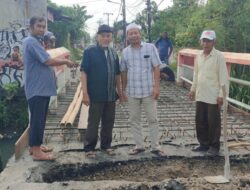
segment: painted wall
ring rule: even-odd
[[[47,0],[1,0],[0,13],[0,87],[6,84],[16,81],[22,86],[23,74],[23,66],[22,62],[16,62],[11,60],[11,55],[13,52],[13,47],[18,45],[21,54],[22,50],[22,41],[28,34],[28,27],[29,19],[33,16],[40,16],[47,17]]]
[[[0,30],[0,86],[17,81],[19,85],[19,86],[23,86],[23,64],[22,60],[20,61],[14,61],[11,59],[11,55],[13,52],[13,47],[18,46],[20,50],[20,54],[22,54],[22,41],[28,34],[28,30],[25,28],[20,26],[20,28],[11,28],[11,27],[7,30]]]
[[[29,19],[33,16],[42,16],[46,17],[47,13],[47,1],[45,0],[1,0],[0,13],[0,29],[7,29],[11,27],[13,28],[15,24],[21,24],[23,27],[28,25],[29,21]]]

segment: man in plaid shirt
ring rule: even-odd
[[[122,84],[123,98],[128,101],[128,107],[130,114],[131,130],[136,146],[136,147],[129,151],[129,154],[134,155],[139,153],[145,151],[143,140],[141,121],[141,105],[144,107],[145,113],[149,124],[151,145],[151,152],[160,156],[165,156],[164,150],[161,150],[158,144],[159,138],[159,128],[157,116],[157,100],[159,96],[160,88],[160,71],[159,67],[161,63],[158,54],[156,47],[152,44],[146,43],[141,41],[140,27],[133,23],[128,25],[126,30],[128,39],[130,43],[128,47],[123,50],[121,63],[120,67],[122,74]]]

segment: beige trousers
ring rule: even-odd
[[[144,108],[145,114],[148,122],[149,128],[149,138],[151,142],[151,149],[153,150],[157,149],[158,145],[159,145],[158,140],[159,142],[159,128],[157,116],[157,101],[152,99],[151,97],[141,98],[135,98],[129,97],[128,100],[128,107],[130,115],[130,119],[131,131],[137,148],[144,148],[143,135],[142,131],[141,118],[142,108]]]

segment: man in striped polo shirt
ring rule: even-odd
[[[156,106],[160,91],[160,69],[159,67],[161,63],[156,47],[152,44],[146,43],[141,41],[140,27],[133,23],[128,25],[126,30],[128,39],[130,43],[128,47],[123,50],[121,63],[120,66],[122,74],[122,83],[123,97],[125,100],[128,99],[128,107],[130,114],[131,130],[136,146],[136,147],[130,150],[129,154],[134,155],[144,151],[145,150],[143,142],[142,128],[141,123],[141,112],[142,114],[141,104],[144,108],[145,112],[148,121],[150,132],[149,136],[151,141],[151,152],[156,154],[160,156],[165,156],[164,150],[160,149],[158,144],[159,138],[159,128],[157,116],[157,108]]]

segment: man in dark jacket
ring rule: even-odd
[[[101,150],[105,152],[110,155],[115,154],[111,148],[112,136],[112,130],[114,125],[115,113],[115,102],[117,98],[117,94],[121,97],[120,77],[119,60],[118,56],[112,48],[108,47],[112,40],[112,32],[111,28],[107,25],[102,25],[98,28],[97,37],[97,44],[86,49],[83,54],[83,59],[81,65],[81,78],[83,94],[83,103],[87,106],[89,106],[89,110],[88,123],[87,130],[84,142],[84,149],[87,157],[96,157],[95,148],[97,143],[98,137],[98,127],[101,119],[100,145]]]

